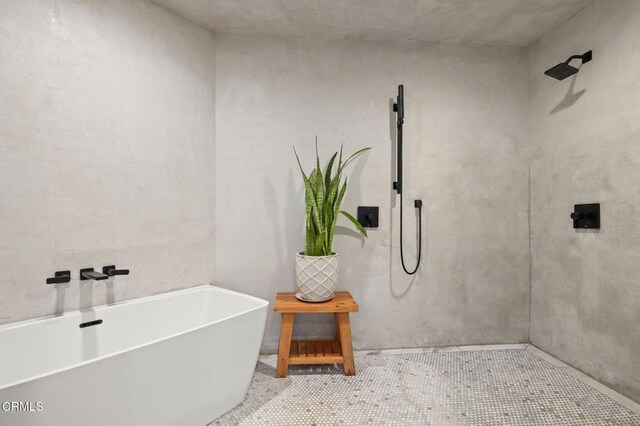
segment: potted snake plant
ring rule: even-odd
[[[341,214],[350,221],[358,231],[367,237],[367,232],[359,222],[350,214],[340,209],[341,204],[347,188],[347,178],[342,176],[345,168],[359,156],[371,148],[364,148],[357,151],[343,161],[343,155],[342,148],[331,156],[323,174],[320,164],[316,139],[316,166],[309,174],[305,173],[294,146],[294,153],[300,169],[305,187],[306,219],[305,251],[296,254],[295,272],[298,289],[296,297],[301,300],[309,302],[320,302],[332,299],[336,288],[338,271],[339,255],[332,250],[333,242],[337,220]]]

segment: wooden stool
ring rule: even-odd
[[[344,375],[355,375],[355,370],[349,316],[349,312],[358,312],[358,305],[348,291],[337,291],[331,301],[316,303],[304,302],[297,299],[294,293],[277,293],[273,311],[282,313],[282,319],[276,377],[287,377],[289,365],[314,364],[343,364]],[[294,317],[296,313],[333,313],[336,333],[335,339],[291,341],[292,336]]]

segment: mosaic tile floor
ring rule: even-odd
[[[275,379],[276,355],[261,357],[248,396],[242,404],[215,421],[211,425],[358,425],[363,424],[386,425],[596,425],[640,425],[640,416],[525,349],[445,352],[427,352],[403,354],[356,354],[356,377],[345,377],[337,366],[291,366],[288,378]]]

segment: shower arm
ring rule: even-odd
[[[592,51],[589,51],[581,55],[573,55],[568,58],[563,64],[568,65],[572,60],[577,59],[581,59],[583,64],[588,62],[591,61],[592,57]]]
[[[573,55],[567,59],[564,63],[565,64],[569,64],[572,60],[577,59],[582,59],[582,55]]]

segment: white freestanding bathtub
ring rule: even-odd
[[[137,425],[205,425],[244,400],[254,372],[264,331],[268,302],[249,296],[212,286],[202,286],[194,288],[51,317],[0,326],[0,425]]]

